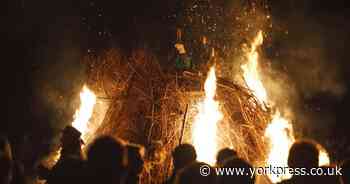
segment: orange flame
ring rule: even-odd
[[[330,164],[330,158],[328,153],[325,149],[321,149],[319,155],[320,153],[319,158],[319,166],[326,166]]]
[[[86,86],[84,84],[84,86],[80,94],[80,105],[79,109],[77,109],[74,115],[74,119],[72,123],[72,126],[81,132],[83,141],[85,142],[87,141],[87,137],[90,132],[91,129],[89,125],[89,121],[92,115],[94,106],[96,102],[96,97],[94,93]],[[56,164],[59,159],[60,159],[62,147],[61,149],[56,150],[53,154],[48,161],[50,166],[51,167]]]
[[[270,142],[270,148],[268,156],[265,164],[277,167],[288,167],[288,160],[289,150],[295,140],[293,131],[293,127],[287,118],[282,116],[279,110],[277,109],[265,131],[265,135]],[[258,70],[258,66],[259,55],[257,49],[263,42],[263,35],[262,31],[259,31],[258,34],[254,40],[250,49],[247,53],[247,63],[241,66],[243,72],[243,76],[247,86],[252,92],[256,97],[260,103],[270,105],[275,103],[269,101],[268,97],[267,92],[260,77]],[[324,150],[320,150],[319,165],[325,165],[329,164],[329,158],[328,153]],[[283,179],[287,179],[291,177],[291,175],[274,175],[272,174],[268,176],[272,182],[275,183],[282,181]]]
[[[265,130],[265,135],[270,142],[270,151],[267,159],[266,164],[277,167],[288,167],[288,160],[289,150],[295,140],[293,132],[293,128],[291,123],[284,117],[281,116],[279,110],[273,116],[272,120]],[[275,183],[279,182],[284,179],[288,179],[292,176],[287,173],[286,175],[269,175],[271,181]]]
[[[90,133],[89,121],[91,117],[93,112],[94,106],[96,103],[96,97],[94,93],[86,86],[84,86],[80,94],[80,99],[81,103],[79,109],[75,111],[74,120],[72,123],[73,128],[74,127],[82,133],[82,139],[87,142],[87,137],[88,133]]]
[[[217,146],[217,124],[222,118],[222,114],[219,109],[219,103],[214,99],[216,91],[216,83],[215,68],[214,66],[210,68],[204,87],[205,89],[205,98],[199,105],[199,112],[195,119],[194,126],[192,130],[192,138],[193,144],[197,152],[197,160],[205,162],[209,164],[214,165],[216,160],[215,156],[218,149]]]
[[[272,116],[272,120],[265,130],[265,135],[270,142],[270,148],[268,157],[266,161],[266,165],[276,166],[281,167],[288,167],[287,159],[288,160],[289,149],[295,140],[293,133],[293,128],[288,119],[282,117],[278,109],[275,114]],[[252,92],[260,103],[268,105],[272,103],[268,99],[267,92],[261,79],[260,74],[258,70],[259,64],[259,54],[257,49],[263,42],[263,35],[262,31],[259,31],[258,34],[252,43],[250,50],[248,50],[246,57],[248,62],[241,66],[243,72],[243,76],[247,86]],[[275,183],[290,177],[290,176],[273,175],[269,175],[270,180]]]
[[[243,71],[243,76],[247,86],[251,89],[254,95],[256,96],[260,103],[266,103],[267,101],[267,93],[260,78],[260,76],[258,70],[258,59],[259,55],[257,51],[257,49],[263,42],[263,36],[262,31],[259,31],[258,35],[257,36],[254,40],[251,48],[248,52],[247,54],[247,58],[248,62],[241,66],[241,67]]]

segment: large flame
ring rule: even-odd
[[[88,141],[86,140],[90,129],[89,125],[89,121],[91,117],[93,112],[94,106],[96,103],[96,97],[94,93],[86,86],[84,86],[80,94],[80,106],[78,110],[76,110],[74,117],[74,121],[72,122],[72,126],[74,127],[82,133],[82,138],[84,141]]]
[[[80,94],[80,105],[79,109],[77,109],[74,115],[74,119],[72,123],[72,126],[81,132],[83,141],[86,142],[87,140],[87,136],[90,131],[89,121],[92,115],[94,106],[96,102],[96,97],[94,93],[86,86],[84,84],[84,86]],[[60,148],[54,152],[51,157],[47,160],[45,164],[49,167],[53,167],[61,157],[61,153],[62,148]]]
[[[245,81],[247,85],[253,93],[256,96],[260,103],[266,103],[267,101],[267,93],[260,78],[260,76],[258,70],[258,59],[259,55],[257,51],[257,49],[263,42],[263,36],[262,31],[259,31],[258,35],[257,36],[254,40],[251,47],[246,56],[248,61],[243,65],[241,67],[243,71],[243,76]]]
[[[265,135],[268,139],[270,143],[270,148],[268,156],[266,161],[266,165],[282,167],[287,167],[288,165],[287,159],[288,161],[289,150],[295,140],[293,131],[293,127],[287,118],[281,115],[279,109],[277,109],[265,131]],[[260,76],[258,69],[259,65],[258,61],[259,59],[259,55],[257,49],[263,42],[263,35],[262,31],[259,31],[257,36],[253,41],[251,47],[247,52],[247,63],[241,66],[243,72],[243,76],[247,86],[252,92],[256,97],[260,103],[268,105],[274,104],[273,102],[269,101],[267,93]],[[325,165],[329,164],[329,156],[325,150],[320,150],[319,165]],[[290,178],[292,175],[275,175],[271,174],[269,177],[273,183],[277,183],[284,179]]]
[[[205,89],[205,98],[199,105],[199,112],[195,119],[192,135],[193,144],[197,152],[197,160],[205,162],[209,164],[214,165],[216,160],[215,156],[218,149],[217,142],[217,124],[222,118],[222,114],[219,109],[219,103],[214,99],[216,91],[216,83],[215,68],[214,66],[210,68],[204,87]]]
[[[291,123],[286,118],[281,116],[278,110],[273,116],[272,120],[265,130],[265,136],[269,139],[270,143],[270,149],[266,164],[277,167],[288,167],[288,160],[289,150],[295,140],[293,132],[293,128]],[[284,179],[288,179],[292,176],[287,173],[286,175],[269,175],[271,181],[275,183],[279,182]]]
[[[293,128],[288,119],[282,116],[278,110],[274,114],[270,123],[267,127],[265,131],[265,135],[270,142],[270,148],[268,156],[265,164],[277,167],[287,167],[288,165],[287,161],[288,157],[289,149],[295,140],[293,133]],[[246,58],[248,62],[241,66],[243,72],[243,76],[247,86],[252,92],[260,103],[264,105],[268,105],[273,104],[268,98],[267,92],[265,88],[261,79],[260,74],[258,70],[259,64],[259,54],[257,49],[263,42],[263,35],[262,31],[259,31],[258,34],[253,41],[250,48],[247,52]],[[275,183],[280,181],[283,179],[291,177],[289,176],[273,175],[269,175],[270,180]]]

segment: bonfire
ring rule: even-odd
[[[216,153],[220,148],[229,147],[236,149],[242,158],[246,159],[255,164],[262,163],[267,157],[268,151],[264,140],[265,130],[271,118],[269,108],[263,105],[250,89],[246,86],[239,85],[229,80],[217,77],[215,65],[210,67],[209,71],[204,71],[204,75],[190,72],[178,73],[164,73],[155,58],[144,50],[135,51],[130,62],[124,62],[119,50],[110,50],[101,57],[88,57],[87,61],[90,65],[90,77],[88,83],[90,87],[98,96],[109,100],[109,106],[105,116],[98,129],[94,130],[94,137],[107,134],[135,143],[145,146],[147,151],[146,156],[145,170],[143,175],[145,183],[160,183],[168,177],[172,169],[171,156],[171,150],[180,143],[190,143],[194,145],[198,153],[198,160],[211,164],[215,164]]]
[[[283,111],[271,100],[262,80],[259,65],[259,56],[258,47],[263,44],[263,32],[259,31],[257,35],[245,51],[245,61],[241,66],[244,83],[239,85],[233,81],[217,77],[215,64],[203,76],[191,72],[177,73],[164,73],[155,57],[145,50],[137,50],[132,55],[131,60],[126,61],[119,50],[110,50],[98,57],[92,56],[86,57],[85,61],[89,64],[89,79],[80,94],[80,106],[76,111],[72,125],[82,132],[82,139],[89,144],[95,137],[102,135],[109,135],[145,146],[147,151],[143,176],[145,183],[161,183],[168,177],[172,169],[171,154],[169,150],[173,150],[179,143],[190,143],[195,146],[198,156],[198,160],[214,165],[217,151],[226,146],[235,149],[241,157],[247,160],[255,166],[270,166],[287,167],[288,150],[295,140],[291,121],[282,115]],[[267,175],[272,184],[292,176],[288,175]],[[327,153],[324,149],[320,155],[320,166],[330,163]],[[97,108],[96,102],[100,99],[107,101],[104,108]],[[93,118],[97,114],[104,114],[102,119]]]

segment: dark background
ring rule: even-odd
[[[101,49],[111,47],[118,47],[127,51],[135,47],[145,44],[160,54],[167,54],[170,43],[174,41],[176,21],[168,16],[179,11],[178,0],[120,1],[73,1],[67,0],[54,1],[36,0],[13,0],[7,3],[1,17],[1,70],[1,96],[4,103],[2,107],[3,117],[0,132],[9,136],[14,144],[22,141],[25,136],[33,147],[48,143],[54,134],[55,129],[60,120],[55,117],[71,117],[74,111],[67,101],[75,98],[84,80],[84,66],[79,59],[88,52],[96,52]],[[350,45],[349,30],[350,9],[345,0],[322,1],[318,0],[282,0],[269,0],[273,22],[279,25],[278,33],[288,29],[288,36],[275,36],[273,43],[275,52],[283,53],[280,58],[293,56],[289,50],[312,47],[317,54],[322,56],[319,62],[306,60],[294,65],[292,61],[285,63],[290,79],[295,82],[297,90],[303,104],[304,110],[312,114],[314,122],[304,126],[309,127],[306,134],[323,142],[339,160],[349,156],[349,138],[348,111],[350,104],[350,94],[346,89],[350,88],[349,77],[350,68],[348,63]],[[56,103],[60,99],[62,105],[68,108],[63,112],[52,107],[47,101],[42,99],[46,90],[58,92],[52,96],[52,103]],[[298,72],[300,68],[304,70],[301,74],[308,74],[308,67],[312,68],[316,66],[320,68],[316,75],[308,76],[315,79],[309,80]],[[306,55],[310,54],[305,49]]]

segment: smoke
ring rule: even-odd
[[[290,76],[295,82],[299,92],[306,98],[311,98],[319,93],[328,93],[335,97],[341,97],[345,92],[344,82],[342,79],[340,67],[341,67],[340,63],[337,63],[337,58],[330,58],[327,52],[329,51],[323,38],[323,35],[313,32],[308,32],[308,30],[303,30],[306,32],[296,32],[291,34],[298,34],[300,38],[295,38],[294,35],[290,37],[286,36],[285,40],[277,40],[282,42],[286,45],[281,46],[276,53],[278,55],[273,60],[274,64]]]
[[[34,103],[33,105],[32,114],[37,122],[33,125],[34,129],[39,127],[43,132],[50,132],[42,144],[51,145],[57,144],[59,132],[67,125],[71,123],[73,119],[73,115],[75,111],[79,106],[79,93],[82,88],[86,77],[85,72],[85,66],[81,61],[81,45],[79,23],[79,17],[73,16],[63,16],[57,18],[55,23],[48,26],[46,34],[41,35],[37,43],[34,66],[35,70],[32,74],[33,82]]]
[[[272,9],[279,9],[279,11],[272,11],[272,18],[273,26],[272,31],[266,35],[272,38],[270,43],[265,43],[263,50],[264,56],[268,61],[264,63],[263,69],[265,79],[266,87],[269,91],[270,97],[285,109],[294,113],[293,124],[298,137],[308,137],[313,138],[319,141],[323,144],[334,141],[335,142],[337,138],[330,139],[336,125],[336,107],[346,93],[345,74],[343,68],[345,66],[343,57],[340,51],[339,45],[344,45],[344,41],[338,38],[346,38],[346,31],[336,31],[329,26],[331,21],[335,18],[325,14],[312,15],[312,3],[307,3],[291,4],[285,3],[283,9],[276,4],[272,4]],[[325,147],[333,147],[326,144]]]
[[[219,76],[242,83],[241,65],[246,62],[245,53],[243,48],[248,47],[254,37],[259,30],[264,30],[264,42],[259,51],[261,56],[259,61],[261,73],[270,101],[274,102],[273,106],[281,110],[284,117],[291,119],[297,136],[314,138],[322,143],[328,141],[336,122],[335,105],[340,102],[347,91],[344,78],[345,59],[339,52],[345,44],[344,38],[349,34],[344,30],[339,32],[337,25],[347,21],[338,17],[331,17],[325,12],[319,14],[314,12],[316,1],[296,1],[292,0],[280,1],[271,0],[266,7],[262,1],[254,1],[250,4],[243,4],[237,1],[230,6],[226,6],[224,13],[223,19],[216,19],[214,14],[210,14],[218,25],[214,37],[209,35],[209,40],[216,39],[219,55],[224,59],[218,63]],[[338,20],[334,28],[329,26],[333,20]]]
[[[334,18],[330,17],[327,12],[321,13],[314,13],[314,7],[319,2],[304,2],[288,1],[284,3],[280,3],[272,1],[271,5],[272,13],[273,29],[269,36],[273,39],[272,44],[272,50],[274,51],[273,62],[285,71],[291,79],[295,82],[299,92],[306,98],[311,98],[320,93],[327,93],[335,97],[340,97],[346,92],[341,69],[342,65],[340,56],[337,49],[338,45],[342,45],[342,41],[336,38],[346,37],[346,31],[342,32],[336,32],[326,23]]]
[[[341,49],[339,45],[345,45],[342,39],[347,37],[347,31],[339,31],[328,26],[330,22],[335,19],[326,14],[312,15],[313,4],[309,2],[284,1],[280,2],[272,1],[269,5],[270,15],[260,7],[258,5],[256,10],[246,12],[245,8],[240,8],[241,16],[238,23],[236,20],[235,24],[248,26],[235,27],[234,33],[235,43],[233,48],[234,52],[225,59],[227,63],[224,64],[224,77],[228,77],[236,81],[241,82],[240,76],[241,72],[240,66],[246,61],[244,54],[241,50],[242,47],[249,47],[249,43],[259,30],[264,30],[264,42],[259,51],[260,55],[259,61],[261,74],[264,85],[268,92],[268,98],[273,102],[272,106],[276,107],[280,110],[284,117],[291,119],[297,138],[306,137],[313,138],[319,141],[323,144],[328,143],[336,124],[336,113],[335,115],[336,104],[340,102],[347,91],[344,79],[344,69],[345,63],[343,57],[339,52]],[[326,144],[325,147],[332,147]],[[336,17],[337,20],[343,20]]]

